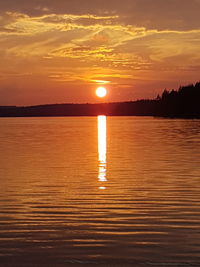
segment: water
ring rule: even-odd
[[[0,181],[1,185],[0,204],[0,266],[102,266],[198,266],[200,262],[200,120],[174,120],[139,117],[72,117],[66,118],[0,118],[0,149],[1,153],[0,168]]]

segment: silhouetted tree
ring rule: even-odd
[[[198,82],[194,85],[192,84],[185,86],[181,86],[178,91],[173,90],[169,91],[165,90],[163,91],[161,99],[159,101],[159,107],[157,110],[160,115],[170,117],[200,118],[200,82]]]

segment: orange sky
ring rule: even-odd
[[[63,103],[72,102],[76,103],[95,102],[99,101],[95,95],[95,90],[97,86],[102,84],[108,88],[109,92],[104,101],[120,101],[154,97],[164,89],[177,89],[180,84],[186,84],[200,80],[200,22],[199,18],[200,0],[83,0],[34,0],[30,1],[24,0],[7,0],[0,4],[0,105],[29,105],[51,103]]]

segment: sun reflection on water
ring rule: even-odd
[[[98,178],[99,182],[105,182],[107,181],[106,174],[106,161],[107,143],[107,129],[106,120],[106,116],[100,115],[102,116],[98,116],[98,153],[99,171]],[[103,185],[98,188],[100,189],[105,189],[107,188]]]

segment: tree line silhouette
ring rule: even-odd
[[[158,95],[156,99],[149,100],[147,99],[125,102],[110,103],[94,104],[62,104],[42,105],[22,107],[12,106],[0,106],[0,117],[28,117],[35,116],[39,117],[44,116],[95,116],[99,115],[118,116],[154,116],[176,118],[200,118],[200,82],[197,82],[195,85],[191,84],[192,85],[182,86],[177,91],[173,90],[170,91],[164,90],[161,96]]]
[[[185,86],[181,86],[178,91],[172,90],[170,91],[164,90],[161,97],[159,95],[157,98],[157,107],[156,112],[159,116],[170,117],[200,118],[200,82],[198,82],[194,85],[193,84]]]

